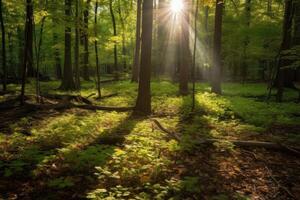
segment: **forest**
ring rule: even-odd
[[[81,199],[116,200],[300,200],[300,0],[0,0],[0,178],[0,200],[73,200]]]

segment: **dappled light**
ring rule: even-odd
[[[295,200],[300,198],[300,72],[299,68],[300,22],[300,2],[295,0],[277,1],[225,0],[136,0],[132,1],[116,0],[28,0],[20,2],[16,0],[0,1],[0,200],[76,200],[81,199],[104,200],[284,200]]]

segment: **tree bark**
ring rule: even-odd
[[[142,12],[142,29],[141,60],[139,80],[138,96],[134,112],[135,115],[147,115],[151,114],[151,91],[150,87],[151,75],[151,63],[152,45],[152,41],[153,19],[153,0],[143,1]]]
[[[1,25],[2,41],[2,59],[3,75],[3,91],[6,92],[7,88],[7,74],[6,51],[6,37],[4,21],[3,16],[3,9],[2,0],[0,0],[0,21]]]
[[[222,80],[221,74],[222,62],[221,53],[222,33],[222,28],[223,8],[224,4],[223,0],[216,0],[215,23],[214,43],[213,62],[214,60],[214,62],[212,70],[212,92],[218,94],[222,94],[221,83],[221,78]]]
[[[141,39],[141,12],[142,0],[138,0],[137,3],[137,11],[136,28],[136,43],[135,50],[134,61],[132,75],[132,82],[138,82],[139,73],[140,65],[140,57]]]
[[[64,67],[64,71],[63,76],[62,83],[60,87],[61,90],[74,90],[76,89],[75,84],[73,78],[73,73],[71,57],[71,26],[70,28],[71,13],[72,3],[71,5],[72,0],[65,0],[65,14],[66,18],[65,33],[65,52]]]
[[[25,36],[24,55],[23,66],[22,75],[22,79],[21,96],[20,101],[21,105],[24,105],[25,88],[27,75],[27,70],[29,70],[29,72],[31,68],[33,73],[33,66],[32,67],[33,61],[33,14],[33,1],[31,0],[26,0],[26,15],[25,32]]]

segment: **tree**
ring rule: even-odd
[[[281,102],[283,97],[284,88],[290,80],[289,81],[290,77],[288,74],[290,73],[290,69],[286,68],[285,67],[289,66],[291,62],[286,56],[283,56],[283,53],[291,48],[292,35],[292,31],[293,7],[293,0],[285,0],[285,9],[283,27],[282,41],[280,49],[280,53],[277,71],[277,77],[276,81],[277,87],[277,96],[276,98],[278,102]]]
[[[248,35],[251,19],[251,0],[245,0],[245,13],[244,11],[245,19],[245,29],[247,30],[245,34],[246,34],[244,38],[243,45],[243,52],[242,59],[241,73],[242,81],[245,82],[247,78],[248,72],[247,54],[248,54],[247,50],[250,42],[249,33]]]
[[[83,34],[84,44],[83,69],[83,78],[88,81],[90,79],[89,76],[89,34],[88,30],[89,14],[90,4],[91,0],[87,0],[85,5],[85,9],[83,13],[84,19],[84,29]]]
[[[70,28],[71,21],[70,23],[71,18],[72,0],[65,0],[65,14],[66,18],[65,33],[65,47],[64,54],[65,52],[64,65],[64,70],[62,82],[60,88],[62,90],[74,90],[76,89],[75,84],[73,78],[73,73],[71,57],[71,26]]]
[[[221,70],[222,62],[221,53],[222,33],[222,25],[223,11],[223,7],[224,3],[223,0],[218,0],[216,1],[215,20],[214,41],[213,58],[213,62],[214,62],[212,70],[212,92],[217,94],[221,94],[222,93],[221,84],[221,78],[222,80],[221,74]]]
[[[5,92],[7,88],[6,84],[7,80],[7,74],[6,57],[6,42],[5,37],[6,39],[5,27],[3,17],[3,9],[2,0],[0,0],[0,21],[1,25],[2,41],[2,57],[3,73],[3,91]]]
[[[180,54],[179,75],[179,93],[182,95],[188,95],[189,91],[188,85],[189,77],[189,73],[191,61],[190,57],[191,57],[190,49],[189,47],[190,41],[189,36],[190,34],[189,29],[190,15],[189,11],[190,11],[189,1],[185,0],[184,2],[185,6],[182,12],[181,21],[180,42],[180,46],[179,50]]]
[[[96,0],[95,9],[95,10],[94,26],[95,40],[94,44],[95,48],[96,64],[97,78],[97,86],[98,96],[99,100],[101,97],[101,93],[100,76],[100,71],[99,62],[98,49],[97,28],[98,22],[97,24],[98,19],[97,21],[98,15],[97,17],[98,13],[98,0]]]
[[[196,57],[197,37],[198,33],[197,29],[197,21],[199,9],[199,0],[196,0],[196,4],[194,20],[195,25],[194,26],[194,44],[193,55],[192,72],[193,89],[192,96],[192,111],[196,110],[195,109],[196,99],[195,101],[196,89],[196,82],[195,78],[196,70]]]
[[[122,30],[122,48],[123,70],[126,70],[127,66],[126,57],[126,46],[125,42],[126,42],[125,28],[125,24],[126,16],[123,16],[123,13],[122,13],[120,0],[118,0],[118,12],[121,24]]]
[[[147,115],[151,114],[151,91],[150,87],[151,73],[151,62],[152,40],[153,18],[153,0],[143,1],[142,12],[142,33],[141,38],[142,42],[141,47],[141,61],[139,79],[139,84],[138,95],[136,105],[134,110],[134,114],[141,115]]]
[[[113,8],[113,0],[109,0],[109,7],[112,21],[113,29],[113,36],[115,37],[117,36],[117,32],[116,21]],[[116,38],[114,38],[115,42],[114,40],[114,69],[113,69],[116,76],[115,77],[116,79],[120,78],[118,76],[118,65],[117,48],[117,43]]]
[[[21,105],[24,105],[25,88],[26,84],[27,70],[29,70],[31,66],[32,69],[34,67],[32,66],[33,60],[33,14],[33,4],[32,0],[26,0],[26,13],[25,32],[25,37],[24,54],[23,62],[22,77],[21,95],[20,102],[21,100]]]
[[[132,72],[132,82],[138,82],[139,71],[140,65],[140,57],[141,39],[141,19],[141,14],[142,7],[141,9],[142,4],[142,0],[137,0],[137,8],[136,31],[136,40],[135,51]]]
[[[80,89],[80,76],[79,61],[80,45],[79,47],[80,41],[80,23],[79,6],[79,2],[82,0],[75,0],[75,41],[74,58],[75,59],[74,66],[75,84],[77,89]]]

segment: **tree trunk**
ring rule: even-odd
[[[32,0],[26,0],[26,15],[25,32],[25,36],[24,55],[23,65],[22,76],[22,80],[21,95],[20,102],[21,100],[21,105],[24,105],[25,87],[27,74],[27,70],[34,67],[32,66],[33,60],[33,28],[33,4]]]
[[[79,9],[79,1],[81,0],[74,0],[76,1],[75,4],[75,41],[74,58],[75,59],[74,66],[75,84],[77,89],[80,89],[80,78],[79,55],[80,49],[79,44],[80,46],[80,26]]]
[[[151,75],[151,62],[152,44],[152,40],[153,18],[153,0],[143,1],[142,24],[142,29],[141,60],[139,80],[138,96],[135,109],[134,110],[134,114],[139,115],[147,115],[151,114],[151,91],[150,87]]]
[[[66,18],[65,33],[65,52],[64,67],[64,71],[63,76],[62,83],[60,87],[61,90],[74,90],[76,89],[75,84],[73,78],[73,73],[71,57],[71,29],[70,25],[71,17],[71,12],[72,6],[71,4],[72,0],[65,0],[65,14]]]
[[[23,65],[24,55],[24,35],[25,35],[21,27],[19,26],[17,27],[18,43],[18,71],[17,69],[18,77],[21,78],[22,76]]]
[[[180,43],[180,50],[179,48],[181,60],[180,58],[179,73],[179,80],[180,78],[179,85],[179,91],[181,95],[188,95],[189,91],[188,84],[189,79],[190,61],[190,57],[191,55],[189,46],[190,42],[189,34],[190,34],[189,29],[190,15],[189,11],[190,11],[189,1],[185,0],[184,3],[185,7],[181,15],[181,22]]]
[[[293,40],[293,46],[296,47],[297,45],[299,49],[300,43],[300,2],[299,0],[295,2],[294,1],[295,10],[294,21]],[[299,66],[297,70],[296,77],[297,81],[300,82],[300,70]]]
[[[292,0],[285,0],[285,10],[283,26],[283,30],[282,41],[280,50],[281,52],[287,50],[291,48],[291,43],[292,39],[291,35],[293,12],[293,4]],[[287,76],[287,74],[290,69],[282,69],[283,67],[288,66],[291,62],[290,60],[286,59],[280,54],[277,73],[277,81],[276,79],[277,85],[277,96],[276,98],[278,102],[281,102],[283,97],[284,88],[288,79],[290,79],[291,78]]]
[[[123,67],[123,71],[126,71],[127,70],[126,53],[126,45],[125,43],[126,41],[125,30],[126,32],[125,27],[125,22],[122,12],[121,7],[120,0],[118,0],[118,12],[121,24],[122,30],[122,51]]]
[[[95,48],[96,63],[97,79],[97,85],[98,97],[100,100],[101,96],[101,89],[100,70],[99,64],[98,47],[98,43],[97,37],[98,35],[97,30],[97,26],[98,22],[97,24],[98,19],[97,21],[98,9],[98,0],[96,0],[95,9],[95,15],[94,22],[95,28],[94,26],[95,38],[95,44],[94,42]]]
[[[199,0],[196,0],[196,4],[194,20],[194,45],[193,54],[192,77],[193,86],[192,97],[192,111],[196,110],[195,109],[196,101],[195,97],[196,93],[196,79],[195,75],[196,71],[196,56],[197,48],[196,50],[197,45],[197,41],[198,31],[197,23],[199,8]]]
[[[90,81],[89,72],[89,40],[88,25],[89,17],[90,1],[92,0],[87,0],[85,7],[84,14],[84,32],[83,30],[84,36],[83,34],[84,42],[84,50],[83,67],[83,76],[84,80]]]
[[[214,43],[214,49],[213,56],[214,54],[213,60],[214,62],[212,70],[212,92],[217,94],[221,94],[222,93],[221,84],[221,78],[222,80],[221,73],[222,62],[221,53],[222,33],[222,28],[223,8],[224,4],[223,0],[217,0],[216,4],[215,19],[215,24]]]
[[[7,74],[6,51],[6,43],[5,36],[6,38],[5,27],[3,17],[3,9],[2,0],[0,0],[0,21],[1,25],[2,41],[2,59],[3,75],[3,91],[6,92],[7,88]]]
[[[248,36],[249,31],[248,28],[249,30],[251,19],[251,0],[245,0],[245,14],[244,12],[245,18],[245,22],[246,34],[244,39],[243,48],[242,60],[241,73],[242,81],[243,83],[246,81],[248,74],[248,67],[247,56],[248,52],[247,52],[250,41],[249,34]]]
[[[136,30],[136,43],[135,50],[134,61],[132,75],[132,82],[138,82],[139,73],[140,65],[140,57],[141,39],[141,12],[142,0],[138,0],[137,3],[137,13]]]
[[[112,21],[113,29],[113,34],[115,38],[117,35],[117,30],[115,17],[113,7],[113,0],[110,0],[109,3],[110,12]],[[113,70],[115,75],[115,79],[117,80],[119,79],[118,74],[118,65],[117,48],[117,43],[118,42],[114,41],[114,68]]]
[[[165,64],[166,44],[167,40],[166,39],[167,35],[166,26],[166,20],[167,4],[166,0],[159,0],[158,7],[158,20],[157,35],[157,39],[158,45],[157,43],[158,49],[157,56],[158,60],[157,67],[159,69],[155,69],[156,73],[163,74],[165,73],[165,68],[166,68]]]

